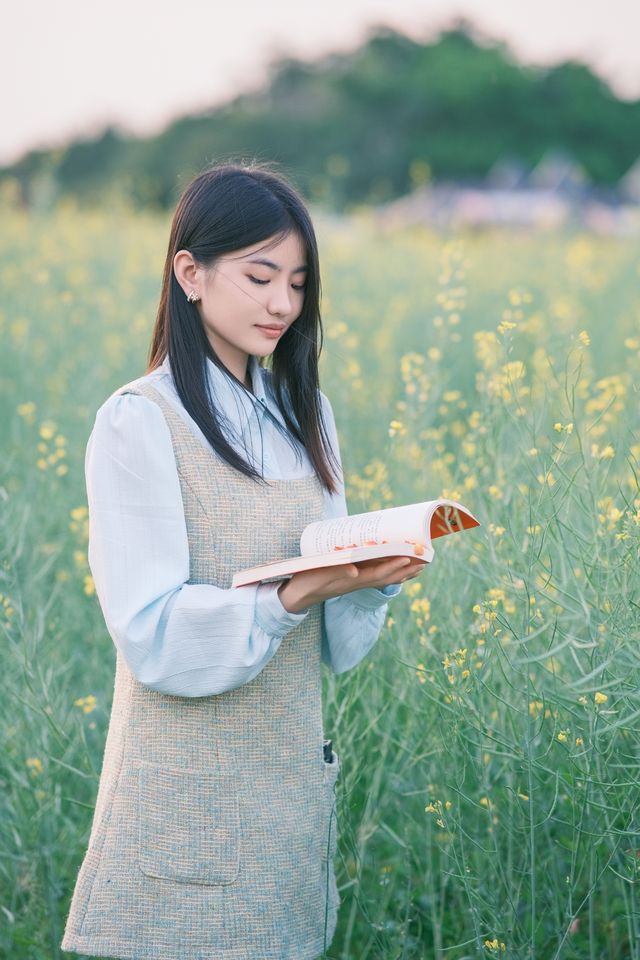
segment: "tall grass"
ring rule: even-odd
[[[326,333],[321,379],[337,417],[351,512],[445,495],[462,500],[482,522],[481,528],[437,541],[435,561],[392,602],[378,645],[356,669],[340,676],[324,674],[325,728],[340,755],[338,880],[342,899],[338,930],[327,955],[335,960],[491,957],[640,959],[638,802],[640,690],[638,609],[640,313],[636,301],[639,243],[571,234],[495,233],[441,237],[423,229],[382,231],[364,214],[340,225],[319,219]],[[67,207],[44,219],[6,211],[1,255],[0,372],[0,639],[3,667],[0,707],[0,955],[17,960],[56,959],[69,901],[88,837],[111,702],[115,653],[98,605],[86,559],[87,525],[83,457],[95,410],[115,387],[143,373],[169,221],[119,210],[86,212]]]

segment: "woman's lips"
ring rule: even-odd
[[[276,338],[280,337],[283,332],[285,328],[282,326],[278,326],[256,325],[266,336],[272,338]]]

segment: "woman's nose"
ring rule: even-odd
[[[271,293],[268,306],[269,312],[275,314],[288,314],[291,310],[291,301],[288,287],[272,285],[270,293]]]

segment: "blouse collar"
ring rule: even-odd
[[[260,419],[263,415],[265,408],[284,425],[284,421],[276,402],[266,387],[266,378],[269,372],[261,367],[255,355],[248,355],[247,371],[251,382],[251,395],[237,384],[216,364],[206,356],[206,369],[212,396],[219,410],[223,413],[226,420],[241,438],[254,414]],[[171,372],[169,357],[165,356],[162,366],[167,372]]]

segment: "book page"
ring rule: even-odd
[[[301,537],[300,548],[303,556],[329,552],[337,548],[344,549],[351,546],[363,546],[373,542],[380,543],[385,540],[418,542],[425,545],[430,543],[429,528],[431,516],[440,501],[435,500],[315,522],[305,528]]]

